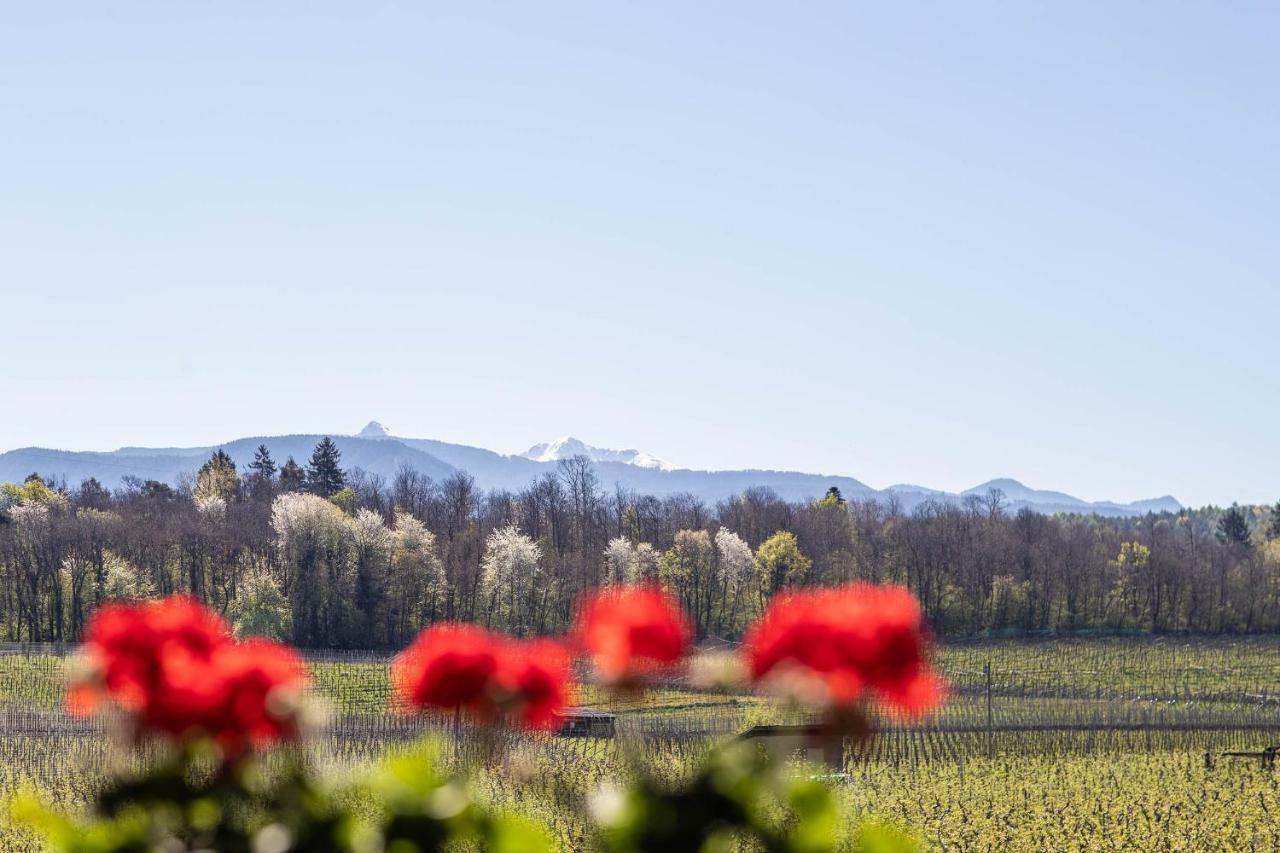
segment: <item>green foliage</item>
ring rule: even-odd
[[[547,853],[558,848],[547,829],[528,817],[488,805],[478,796],[467,772],[448,772],[441,743],[430,738],[381,762],[368,777],[334,786],[319,780],[295,754],[280,755],[275,762],[249,755],[223,765],[211,746],[200,742],[166,753],[145,768],[115,776],[97,791],[86,813],[72,817],[45,806],[32,791],[18,796],[11,805],[11,817],[40,834],[50,849],[62,853],[123,853],[136,850],[281,851],[386,851],[390,853],[459,849],[457,845],[514,853]],[[627,789],[595,799],[599,847],[612,852],[732,850],[743,841],[777,853],[822,853],[840,848],[845,825],[833,791],[812,777],[792,772],[751,745],[737,743],[712,753],[698,775],[672,787],[645,774]],[[880,853],[907,853],[914,848],[894,834],[875,828],[861,837],[876,844],[859,848]]]
[[[1122,545],[1116,561],[1119,566],[1132,570],[1140,570],[1145,568],[1149,562],[1151,553],[1150,548],[1138,542],[1126,542]]]
[[[784,587],[802,583],[809,573],[812,563],[801,551],[794,533],[786,531],[779,531],[763,542],[757,550],[756,557],[766,595],[772,595]]]
[[[554,849],[546,830],[527,819],[486,809],[475,798],[464,777],[441,772],[438,745],[426,740],[409,752],[386,760],[368,779],[337,786],[318,780],[295,755],[282,755],[277,762],[249,755],[224,765],[209,745],[200,742],[173,751],[143,770],[120,775],[99,789],[85,815],[70,817],[48,807],[30,790],[10,803],[11,816],[43,837],[49,849],[61,853],[123,853],[147,850],[263,851],[386,851],[396,853],[450,849],[461,843],[514,853],[541,853]],[[376,803],[372,815],[358,805],[362,803]]]
[[[829,787],[806,775],[797,775],[780,762],[748,742],[735,742],[714,751],[694,778],[672,787],[645,775],[627,790],[606,792],[596,797],[593,810],[600,825],[599,846],[610,853],[730,851],[742,845],[775,853],[819,853],[840,847],[843,823],[837,801]],[[882,834],[884,853],[906,853],[910,846],[892,846],[892,837]]]
[[[437,850],[449,844],[469,842],[485,850],[501,850],[513,853],[543,853],[554,849],[550,836],[544,828],[525,818],[493,811],[478,801],[465,776],[447,774],[440,770],[443,760],[440,742],[427,740],[408,752],[386,761],[367,785],[373,799],[385,809],[383,825],[379,833],[387,853]]]
[[[232,602],[229,614],[237,637],[255,636],[284,641],[291,635],[291,614],[288,600],[273,576],[264,567],[246,573],[241,579]]]
[[[1227,544],[1243,548],[1249,547],[1251,543],[1251,535],[1249,523],[1244,511],[1236,503],[1225,511],[1219,520],[1216,533],[1219,539]]]
[[[815,506],[826,509],[847,509],[847,503],[840,490],[837,486],[831,486],[827,491],[823,497],[815,502]]]
[[[95,795],[86,814],[70,818],[45,807],[31,794],[16,801],[13,816],[42,834],[51,850],[63,853],[106,853],[163,849],[235,851],[258,849],[264,835],[276,834],[290,840],[292,850],[342,849],[353,836],[353,821],[330,801],[327,792],[317,787],[298,762],[292,761],[268,774],[252,757],[223,765],[210,745],[198,742],[168,752],[142,771],[128,771],[110,779]]]
[[[28,505],[40,505],[66,509],[67,501],[65,496],[52,488],[38,476],[31,475],[20,485],[9,483],[0,484],[0,516],[13,506]]]
[[[359,500],[354,490],[349,487],[342,487],[328,496],[328,500],[344,512],[347,516],[355,516],[359,507]]]
[[[868,823],[859,830],[854,845],[854,853],[917,853],[920,849],[919,844],[910,836],[894,826],[880,823]]]

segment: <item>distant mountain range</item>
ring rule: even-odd
[[[556,471],[559,460],[580,454],[591,458],[602,486],[616,485],[658,497],[688,492],[710,503],[737,495],[751,487],[767,487],[791,502],[816,498],[835,485],[847,499],[895,501],[907,511],[929,499],[954,503],[999,489],[1009,510],[1027,507],[1046,513],[1094,513],[1107,516],[1134,516],[1183,508],[1170,496],[1127,503],[1087,502],[1064,493],[1032,489],[1013,479],[995,479],[956,494],[903,483],[879,491],[853,478],[788,471],[754,470],[710,471],[678,468],[644,451],[598,449],[571,436],[535,445],[523,454],[507,455],[471,446],[396,436],[375,421],[353,436],[332,436],[341,452],[343,466],[390,478],[402,466],[408,466],[438,481],[460,470],[470,473],[483,489],[519,490],[544,473]],[[289,457],[304,465],[322,434],[248,437],[209,447],[169,448],[124,447],[111,452],[80,452],[30,447],[0,453],[0,482],[20,481],[33,471],[74,485],[92,476],[108,487],[118,487],[126,475],[174,484],[185,474],[193,474],[215,449],[225,450],[243,471],[259,445],[266,445],[279,465]]]
[[[567,436],[550,442],[537,444],[519,456],[539,462],[553,462],[579,455],[584,455],[596,462],[619,462],[639,467],[670,471],[676,469],[673,465],[651,454],[633,449],[619,451],[599,448],[588,445],[576,438]]]

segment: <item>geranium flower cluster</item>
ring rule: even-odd
[[[774,681],[802,689],[817,686],[821,695],[808,694],[809,701],[824,701],[839,708],[849,706],[872,694],[894,710],[916,717],[939,706],[946,696],[946,683],[929,668],[927,641],[919,601],[907,590],[899,586],[852,583],[840,587],[789,592],[776,597],[745,638],[745,654],[752,678],[758,682]]]
[[[464,710],[484,720],[504,719],[532,728],[553,728],[569,699],[570,665],[566,648],[552,640],[520,641],[471,624],[443,623],[425,629],[391,665],[392,687],[403,708],[420,710],[430,708]]]
[[[637,681],[657,669],[680,661],[687,651],[692,635],[692,627],[687,617],[675,601],[657,586],[607,588],[585,601],[579,610],[573,631],[574,643],[590,655],[598,674],[608,683],[624,684]]]
[[[91,617],[67,698],[72,712],[85,716],[109,701],[130,714],[141,732],[179,738],[212,737],[228,756],[297,736],[299,698],[308,681],[306,669],[298,654],[287,646],[265,640],[235,641],[225,620],[190,597],[174,596],[165,599],[135,604],[116,603],[103,606]]]
[[[85,715],[109,701],[130,714],[141,731],[180,739],[212,737],[228,755],[295,737],[306,669],[294,649],[266,640],[235,641],[225,620],[193,599],[177,595],[157,602],[105,605],[92,616],[68,699],[73,711]],[[392,687],[401,708],[455,710],[489,722],[503,722],[535,729],[555,729],[571,699],[572,657],[579,652],[590,660],[601,683],[633,688],[658,671],[683,660],[692,640],[691,624],[676,602],[657,586],[609,588],[583,600],[567,639],[519,640],[470,624],[444,623],[428,627],[392,662]],[[929,667],[927,638],[918,601],[904,588],[857,583],[831,589],[796,591],[777,596],[747,635],[742,655],[753,682],[804,687],[807,701],[837,710],[850,708],[871,695],[904,714],[917,715],[935,708],[945,696],[946,685]]]
[[[401,706],[413,710],[433,708],[463,710],[483,720],[503,719],[530,728],[555,728],[570,697],[571,651],[583,651],[590,657],[603,681],[612,684],[630,684],[660,665],[675,663],[684,656],[692,633],[687,619],[674,602],[659,589],[646,587],[603,591],[584,601],[569,640],[516,640],[473,625],[446,623],[425,629],[392,665],[392,684]]]

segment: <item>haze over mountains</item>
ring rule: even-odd
[[[958,494],[903,483],[879,491],[851,477],[789,471],[755,470],[708,471],[677,467],[644,451],[599,449],[571,436],[535,445],[522,454],[506,455],[485,449],[427,439],[397,437],[375,421],[353,436],[332,436],[341,451],[343,467],[389,478],[406,465],[438,481],[462,470],[472,475],[482,489],[519,490],[544,473],[556,471],[559,460],[582,454],[592,459],[602,487],[618,486],[658,497],[689,492],[709,503],[731,497],[751,487],[768,487],[791,502],[816,498],[835,485],[847,499],[893,500],[908,510],[930,499],[955,502],[999,488],[1008,510],[1027,507],[1046,513],[1064,512],[1127,516],[1182,509],[1178,501],[1169,496],[1132,502],[1088,502],[1060,492],[1032,489],[1013,479],[993,479]],[[109,452],[81,452],[31,447],[0,453],[0,482],[19,481],[34,472],[75,485],[92,476],[109,488],[119,487],[128,476],[176,484],[185,474],[193,474],[215,449],[225,450],[243,471],[259,444],[265,444],[279,465],[290,457],[304,465],[322,434],[246,437],[215,446],[180,448],[125,447]]]

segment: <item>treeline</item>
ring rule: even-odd
[[[736,637],[770,597],[789,587],[827,585],[858,579],[905,584],[919,596],[938,634],[1097,630],[1265,632],[1280,630],[1280,506],[1215,508],[1126,519],[1008,512],[998,491],[960,504],[934,501],[905,512],[891,504],[846,502],[835,489],[813,503],[787,503],[765,488],[711,506],[691,496],[656,498],[604,486],[586,457],[572,458],[519,492],[483,492],[462,472],[437,483],[406,467],[389,480],[342,467],[338,449],[326,438],[304,466],[291,459],[278,466],[264,446],[242,472],[220,451],[178,487],[131,478],[113,492],[91,479],[73,488],[32,474],[24,483],[0,485],[0,638],[10,641],[73,641],[79,639],[89,613],[101,602],[190,592],[229,616],[243,633],[275,636],[305,647],[387,648],[401,646],[423,625],[446,618],[478,621],[519,635],[562,631],[581,593],[604,584],[657,580],[679,597],[696,621],[700,637]]]

